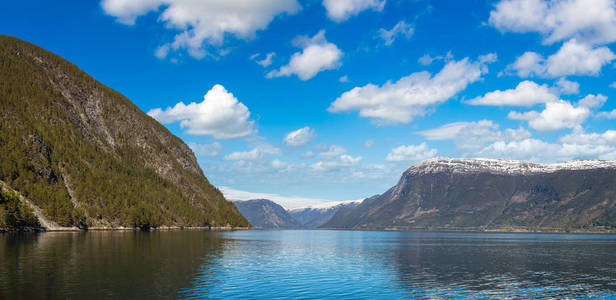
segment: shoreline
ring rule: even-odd
[[[138,227],[92,227],[85,229],[74,227],[47,228],[43,227],[27,227],[23,228],[0,228],[0,233],[23,232],[34,232],[38,233],[55,232],[67,232],[72,233],[94,231],[136,231],[147,232]],[[225,231],[248,230],[253,229],[249,227],[217,226],[210,226],[206,227],[202,226],[161,226],[159,227],[151,227],[148,231],[169,231],[192,230],[217,231]]]

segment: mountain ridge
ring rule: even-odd
[[[553,165],[501,160],[471,159],[433,159],[416,164],[405,171],[396,185],[384,193],[368,198],[355,208],[339,210],[322,228],[345,229],[435,230],[513,231],[614,231],[616,227],[616,161],[575,161]]]
[[[3,109],[0,113],[0,153],[4,159],[0,161],[0,179],[40,208],[46,217],[62,226],[95,227],[109,227],[134,226],[144,228],[160,226],[250,226],[233,204],[225,199],[221,192],[210,184],[199,166],[192,150],[180,139],[118,92],[100,83],[73,64],[58,56],[37,46],[10,36],[0,36],[0,100]]]

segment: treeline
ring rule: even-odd
[[[216,188],[210,185],[204,177],[187,171],[176,161],[171,161],[174,178],[164,178],[148,165],[149,154],[130,139],[139,132],[129,132],[136,129],[129,125],[124,128],[113,128],[114,145],[107,143],[104,134],[91,130],[92,124],[101,120],[83,119],[71,101],[81,101],[66,97],[103,97],[105,107],[99,108],[103,118],[109,118],[109,123],[120,122],[112,118],[122,119],[126,110],[143,115],[143,122],[155,122],[118,93],[100,84],[73,65],[50,53],[12,37],[0,36],[0,179],[29,199],[43,210],[44,214],[61,225],[86,227],[108,223],[112,225],[135,226],[144,228],[165,225],[190,226],[220,226],[228,224],[235,226],[249,226],[247,222]],[[55,77],[52,70],[59,70],[63,73]]]
[[[32,209],[25,204],[21,203],[17,194],[11,191],[3,191],[3,187],[0,182],[0,228],[9,229],[28,227],[39,227],[40,225],[37,218],[32,211]]]

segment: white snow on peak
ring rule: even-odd
[[[359,204],[365,199],[360,199],[362,200],[355,200],[337,201],[322,203],[300,208],[289,209],[289,211],[296,212],[306,210],[314,210],[325,211],[340,205],[345,205],[355,203],[355,204]]]
[[[449,158],[444,158],[440,157],[426,160],[408,169],[407,173],[413,175],[437,173],[447,171],[460,174],[473,173],[481,173],[510,174],[520,175],[540,173],[551,173],[563,170],[578,170],[601,169],[607,168],[612,169],[616,169],[616,161],[592,160],[577,160],[555,163],[537,163],[513,160],[478,158],[471,159]]]

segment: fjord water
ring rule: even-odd
[[[357,231],[253,231],[228,232],[186,231],[57,233],[31,234],[0,234],[0,299],[130,299],[183,298],[188,299],[211,298],[354,298],[388,299],[417,297],[425,298],[616,298],[616,235],[454,233],[365,232]]]

